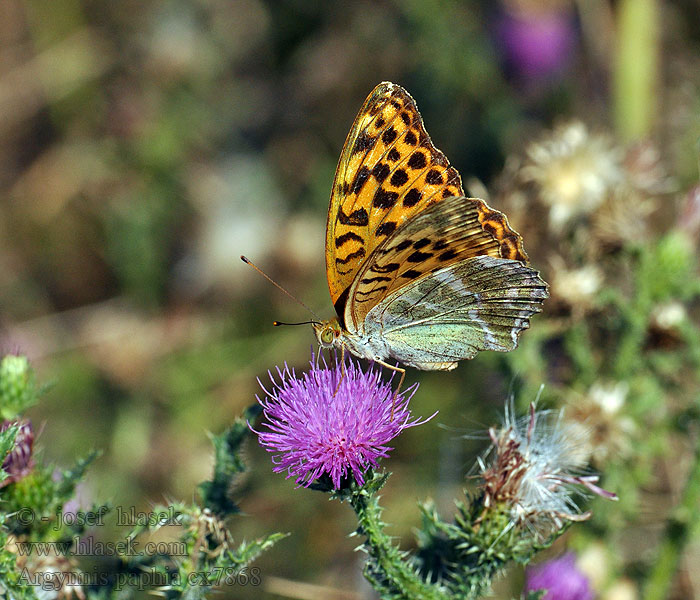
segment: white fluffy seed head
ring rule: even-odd
[[[482,472],[485,507],[509,505],[513,525],[528,528],[540,538],[545,538],[562,528],[567,521],[585,520],[590,513],[582,513],[576,501],[576,496],[585,496],[585,490],[613,499],[616,497],[596,486],[597,476],[584,475],[584,467],[587,456],[585,430],[566,424],[561,411],[536,411],[533,403],[527,417],[515,418],[511,405],[507,407],[505,420],[502,428],[489,430],[492,444],[487,454],[480,462]]]

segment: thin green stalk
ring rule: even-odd
[[[659,549],[658,555],[653,564],[653,568],[644,588],[643,600],[663,600],[668,597],[668,593],[677,570],[683,552],[694,531],[700,526],[700,512],[698,508],[700,504],[700,443],[698,443],[695,450],[694,463],[681,500],[667,524],[664,538]]]
[[[350,502],[358,518],[359,524],[358,533],[366,537],[365,547],[370,557],[365,570],[366,577],[375,584],[380,584],[374,588],[383,593],[382,597],[411,600],[445,600],[449,598],[448,594],[444,594],[435,586],[425,583],[418,572],[405,560],[405,553],[401,552],[392,542],[391,538],[384,533],[384,524],[380,519],[382,510],[378,503],[376,495],[362,490],[351,495]]]

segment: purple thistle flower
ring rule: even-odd
[[[34,438],[34,432],[30,420],[5,420],[0,428],[0,431],[4,431],[13,425],[17,425],[18,429],[12,450],[7,454],[2,464],[2,469],[10,476],[0,482],[0,488],[14,482],[18,481],[27,475],[33,467],[32,453]]]
[[[311,369],[299,377],[285,364],[284,370],[277,369],[279,383],[270,375],[273,385],[271,392],[261,385],[266,394],[265,400],[258,399],[266,419],[265,425],[270,431],[255,431],[262,446],[273,454],[274,472],[287,472],[287,478],[294,477],[299,485],[308,486],[323,475],[328,475],[336,489],[340,487],[342,479],[352,474],[359,485],[364,485],[364,474],[369,467],[377,468],[379,458],[386,457],[392,448],[386,444],[407,428],[427,422],[412,418],[407,405],[417,388],[417,383],[395,397],[390,381],[382,381],[381,370],[372,366],[365,371],[351,358],[345,364],[345,374],[340,362],[329,368],[324,359],[321,367],[312,354]]]
[[[545,562],[527,569],[525,591],[547,590],[547,593],[542,600],[592,600],[594,595],[587,577],[578,568],[575,563],[575,554],[570,552],[556,559]]]

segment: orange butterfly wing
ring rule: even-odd
[[[327,221],[326,256],[327,276],[331,297],[340,320],[344,322],[345,307],[353,282],[376,248],[386,240],[406,222],[429,206],[448,197],[464,196],[459,174],[449,163],[444,154],[433,145],[426,131],[414,100],[401,86],[384,81],[372,91],[358,114],[347,138],[336,170]],[[501,214],[482,203],[475,206],[478,232],[486,240],[479,246],[492,248],[488,254],[527,262],[520,236],[511,229]],[[383,289],[382,297],[408,283],[411,279],[394,278],[391,288]],[[468,257],[461,253],[458,260]]]

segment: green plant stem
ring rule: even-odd
[[[384,592],[381,597],[386,598],[421,600],[444,600],[450,597],[447,593],[443,594],[437,587],[425,583],[415,569],[405,560],[405,555],[392,542],[391,538],[384,533],[384,525],[381,519],[381,508],[378,503],[376,495],[362,491],[351,494],[350,502],[359,520],[358,534],[366,536],[365,548],[370,556],[364,575],[374,584],[377,591]]]
[[[677,569],[683,550],[694,532],[700,524],[700,512],[698,508],[700,504],[700,442],[695,448],[694,462],[682,498],[673,515],[668,521],[664,538],[659,549],[658,555],[653,564],[653,568],[644,588],[643,600],[663,600],[668,597],[668,592]]]
[[[660,10],[656,0],[622,0],[618,6],[616,62],[614,72],[614,114],[617,133],[625,140],[631,141],[644,138],[651,133],[657,104],[656,97],[659,45],[658,27]]]

